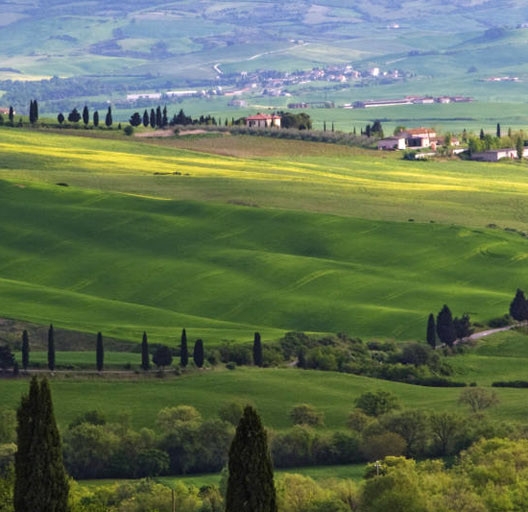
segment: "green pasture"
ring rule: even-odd
[[[256,330],[266,339],[277,339],[286,331],[340,332],[367,338],[423,339],[427,316],[447,302],[456,316],[468,311],[474,320],[485,322],[506,312],[514,291],[526,281],[526,238],[501,228],[524,229],[528,214],[524,165],[459,162],[404,162],[389,154],[359,151],[336,146],[242,138],[242,144],[229,146],[231,138],[205,139],[204,144],[224,144],[231,156],[172,148],[171,141],[108,140],[2,129],[1,236],[0,303],[3,316],[94,333],[138,342],[145,330],[153,342],[177,345],[182,327],[210,346],[229,339],[250,341]]]
[[[95,370],[96,366],[96,355],[95,351],[65,351],[57,350],[55,360],[56,368],[69,368],[90,369]],[[141,353],[118,352],[104,351],[104,370],[122,370],[126,367],[139,368],[141,361]],[[30,351],[30,365],[38,365],[43,368],[47,368],[48,358],[47,351]],[[17,353],[17,359],[22,359]]]
[[[104,414],[108,421],[117,422],[125,415],[134,429],[155,428],[156,414],[164,407],[183,405],[193,405],[207,419],[216,417],[221,405],[233,401],[250,403],[257,408],[266,427],[277,430],[287,429],[291,427],[289,412],[293,406],[302,403],[310,403],[324,413],[325,423],[324,429],[337,430],[346,428],[347,417],[354,407],[354,400],[364,391],[381,390],[389,391],[397,395],[403,407],[431,411],[455,411],[466,413],[467,409],[457,403],[462,388],[432,388],[371,379],[347,374],[289,369],[257,369],[240,367],[233,371],[217,369],[176,377],[169,374],[164,379],[156,378],[154,374],[147,377],[140,375],[134,380],[115,379],[97,376],[83,378],[59,374],[51,380],[55,413],[60,428],[64,429],[74,419],[86,411],[98,410]],[[523,422],[527,420],[526,390],[496,388],[500,403],[486,413],[492,418]],[[28,379],[2,380],[1,387],[5,407],[14,408],[18,406],[21,394],[28,391]]]
[[[469,382],[476,382],[480,385],[489,385],[496,381],[508,381],[521,380],[528,381],[528,373],[527,369],[528,359],[528,339],[524,330],[515,330],[496,334],[480,339],[475,347],[465,354],[450,360],[450,364],[455,370],[456,378]]]

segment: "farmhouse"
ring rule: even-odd
[[[517,159],[518,157],[516,149],[509,148],[507,149],[499,149],[489,150],[482,152],[472,154],[472,159],[480,161],[494,162],[498,161],[502,159]],[[528,157],[528,148],[523,149],[523,158]]]
[[[395,136],[383,139],[379,141],[377,147],[381,150],[400,150],[410,148],[429,148],[436,149],[437,137],[436,133],[433,129],[420,127],[421,128],[410,129],[403,131]]]
[[[258,113],[258,114],[251,116],[246,117],[246,126],[249,127],[259,128],[276,127],[281,128],[281,116],[274,114],[262,114]]]
[[[0,107],[0,114],[3,115],[9,115],[10,108]],[[13,114],[17,114],[16,113],[13,109]]]

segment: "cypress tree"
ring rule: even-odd
[[[246,406],[243,415],[238,424],[235,435],[229,450],[228,475],[225,512],[277,512],[276,492],[274,487],[272,461],[268,450],[266,433],[257,412],[250,406]]]
[[[150,115],[150,124],[151,128],[155,128],[156,126],[156,114],[154,110],[154,109],[151,108]]]
[[[86,127],[89,123],[89,119],[90,119],[88,107],[85,105],[83,109],[82,116],[83,122],[85,125]]]
[[[105,119],[105,125],[109,128],[111,127],[113,123],[111,107],[109,105],[108,110]]]
[[[22,350],[21,348],[22,356],[22,366],[24,370],[28,370],[27,369],[29,365],[29,341],[28,334],[27,330],[24,330],[22,336]]]
[[[98,332],[97,336],[96,349],[96,363],[97,371],[100,372],[103,370],[104,362],[104,351],[102,333]]]
[[[162,121],[163,123],[161,107],[159,105],[156,110],[156,127],[160,128],[161,126],[162,128]]]
[[[59,113],[57,117],[57,120],[61,126],[65,119],[65,118],[62,112],[60,113]]]
[[[50,371],[54,371],[55,369],[55,352],[54,335],[54,331],[53,326],[51,323],[48,332],[48,367]]]
[[[147,110],[145,108],[145,110],[143,114],[143,120],[142,118],[143,125],[145,128],[149,126],[149,115]]]
[[[193,355],[193,359],[195,364],[197,368],[202,368],[204,363],[204,350],[203,343],[202,339],[197,339],[194,346]]]
[[[93,123],[94,127],[98,127],[99,125],[99,115],[98,111],[94,111],[93,116]]]
[[[65,512],[69,510],[68,503],[69,485],[67,476],[63,464],[61,442],[54,416],[50,388],[47,379],[43,379],[40,383],[34,376],[30,384],[29,394],[22,397],[20,406],[17,412],[17,450],[15,457],[14,507],[16,512]]]
[[[12,125],[14,121],[14,110],[12,106],[9,107],[9,113],[8,115],[9,121]]]
[[[180,362],[182,367],[186,367],[188,364],[188,350],[186,332],[185,327],[182,331],[181,337],[180,352]]]
[[[523,321],[528,320],[528,302],[527,302],[523,291],[517,288],[516,294],[510,305],[509,310],[510,316],[518,321]]]
[[[253,361],[255,366],[262,367],[263,363],[263,357],[262,350],[261,337],[259,333],[255,332],[254,336],[253,349]]]
[[[162,112],[162,127],[166,127],[168,124],[168,117],[167,108],[165,105]]]
[[[456,338],[456,333],[454,324],[451,312],[447,305],[444,305],[442,309],[439,313],[437,317],[436,326],[438,337],[442,343],[452,347]]]
[[[496,137],[500,139],[501,137],[501,128],[500,123],[497,123],[496,130]]]
[[[144,332],[143,335],[141,349],[142,357],[141,368],[146,371],[149,370],[150,366],[150,359],[149,354],[148,341],[146,332]]]
[[[426,339],[428,344],[434,349],[436,348],[436,328],[435,324],[434,315],[431,313],[428,318],[427,328]]]
[[[39,118],[39,112],[38,105],[38,101],[35,99],[33,103],[34,103],[34,109],[33,114],[34,118],[34,122],[37,122]]]

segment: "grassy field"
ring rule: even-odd
[[[2,219],[1,305],[3,316],[90,332],[138,342],[144,329],[154,342],[177,344],[182,327],[213,345],[225,339],[249,340],[256,329],[267,339],[277,339],[285,331],[347,332],[353,336],[422,339],[427,316],[447,302],[455,314],[469,313],[481,323],[505,313],[515,289],[526,279],[526,240],[515,232],[484,227],[494,223],[500,228],[523,229],[528,213],[528,203],[522,165],[508,164],[487,165],[454,161],[410,163],[385,155],[327,145],[230,137],[194,139],[189,144],[195,151],[177,148],[180,139],[143,142],[135,140],[106,140],[3,129],[0,193]],[[224,155],[213,154],[218,143]]]

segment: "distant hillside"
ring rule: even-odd
[[[522,56],[527,36],[521,27],[528,22],[528,6],[519,0],[507,1],[452,0],[408,1],[385,0],[348,2],[336,0],[282,2],[275,0],[265,2],[242,0],[231,2],[181,0],[176,3],[157,0],[70,2],[62,0],[35,0],[34,2],[0,1],[2,34],[0,80],[24,80],[53,77],[95,76],[111,82],[114,87],[163,86],[172,87],[201,84],[213,84],[223,75],[264,69],[290,71],[334,64],[350,64],[356,66],[396,66],[419,76],[465,75],[468,70],[490,73],[504,70],[505,63],[512,73],[526,72]],[[485,38],[495,28],[504,28],[506,34],[517,33],[506,49],[500,44],[501,38]]]

